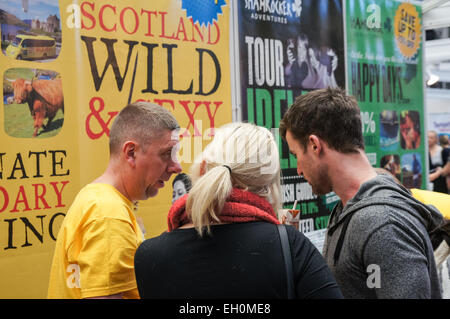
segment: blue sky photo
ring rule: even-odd
[[[0,0],[0,7],[7,12],[14,15],[21,20],[32,19],[38,19],[41,21],[46,21],[49,15],[56,15],[60,20],[60,14],[58,0],[13,0],[15,1],[7,0]],[[23,10],[22,3],[26,1],[28,2],[28,11],[25,13]]]

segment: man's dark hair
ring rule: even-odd
[[[288,109],[280,123],[280,133],[283,139],[286,139],[286,133],[288,129],[294,138],[306,149],[308,138],[312,134],[316,135],[322,139],[332,148],[342,153],[354,153],[364,149],[364,142],[362,130],[360,109],[355,98],[346,94],[345,90],[338,88],[328,88],[313,91],[297,97],[292,106]]]

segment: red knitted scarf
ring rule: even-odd
[[[270,203],[265,199],[253,193],[239,189],[233,188],[231,193],[225,203],[222,211],[219,216],[220,221],[224,223],[235,223],[255,221],[264,221],[279,225],[279,222]],[[186,202],[188,197],[188,193],[175,202],[171,208],[168,215],[168,230],[171,231],[188,223],[191,221],[186,211]]]

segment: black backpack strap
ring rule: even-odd
[[[346,232],[349,224],[353,215],[353,213],[348,215],[344,218],[344,219],[341,232],[340,232],[338,240],[336,246],[333,258],[335,265],[339,257],[344,241]]]
[[[294,279],[293,274],[293,268],[291,252],[290,248],[289,241],[285,225],[279,223],[277,226],[280,238],[283,256],[287,277],[288,299],[294,299],[295,297]]]

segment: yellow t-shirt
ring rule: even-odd
[[[414,189],[410,189],[411,193],[412,193],[413,197],[425,204],[430,204],[436,207],[441,213],[445,218],[450,219],[450,195],[444,193],[412,188]]]
[[[55,298],[62,299],[96,297],[122,293],[125,298],[139,298],[134,271],[134,255],[137,248],[143,240],[142,232],[137,223],[132,208],[132,203],[110,184],[94,183],[86,186],[79,192],[67,213],[58,235],[51,270],[48,291],[48,298]]]

